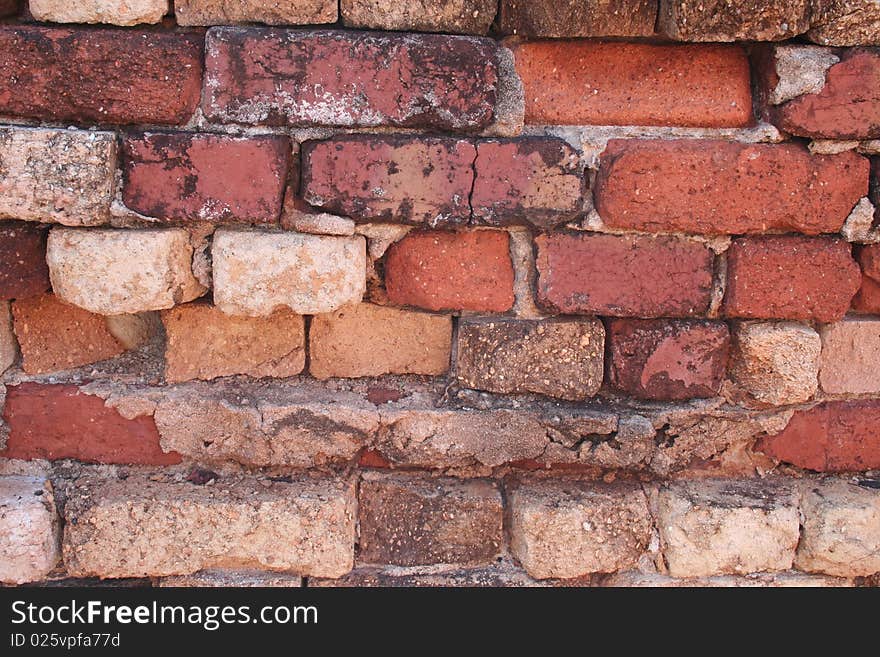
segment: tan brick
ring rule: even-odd
[[[0,301],[0,375],[14,363],[18,352],[16,340],[13,331],[12,317],[9,302]]]
[[[168,0],[127,0],[123,2],[119,0],[78,0],[74,3],[67,0],[29,0],[28,8],[37,21],[64,23],[95,23],[131,26],[143,23],[159,23],[170,7]]]
[[[655,573],[642,573],[635,571],[612,574],[601,583],[603,587],[685,588],[802,588],[849,587],[853,586],[852,580],[797,572],[756,573],[744,576],[731,575],[695,578],[677,578]]]
[[[391,3],[384,0],[342,0],[340,6],[343,24],[350,27],[376,29],[470,34],[485,35],[495,16],[497,6],[495,0],[403,0]]]
[[[179,25],[195,26],[206,26],[256,22],[274,25],[307,25],[333,23],[338,19],[337,1],[329,0],[175,0],[174,6],[176,18]]]
[[[13,475],[0,477],[0,583],[18,584],[40,580],[55,566],[59,556],[59,526],[52,487],[48,481],[34,476]]]
[[[822,341],[822,351],[820,365],[819,380],[823,390],[832,394],[860,394],[880,392],[880,319],[845,319],[843,321],[823,326],[820,332]]]
[[[284,573],[277,573],[255,570],[226,570],[217,569],[200,571],[189,575],[172,576],[159,578],[158,587],[216,588],[233,587],[237,588],[252,587],[302,587],[302,580],[301,576]]]

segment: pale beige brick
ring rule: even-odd
[[[59,527],[52,487],[48,481],[40,477],[20,475],[0,476],[0,579],[3,583],[18,584],[40,580],[55,566],[59,555]]]
[[[308,25],[334,23],[338,17],[338,3],[334,0],[175,0],[175,14],[179,25],[218,25],[257,22],[273,25]]]
[[[39,21],[63,23],[97,23],[130,26],[145,23],[159,23],[170,7],[167,0],[29,0],[29,9],[34,18]]]

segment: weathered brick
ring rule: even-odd
[[[849,587],[853,586],[852,580],[848,579],[802,573],[796,571],[764,573],[751,573],[747,575],[725,575],[709,577],[696,577],[680,578],[654,573],[642,573],[638,571],[630,571],[611,575],[602,582],[602,587],[626,588],[630,587],[649,588],[789,588],[814,588]]]
[[[235,315],[265,316],[284,306],[299,314],[314,314],[331,312],[346,304],[360,302],[365,290],[366,255],[365,240],[362,236],[340,237],[285,233],[256,232],[221,229],[214,234],[212,248],[214,292],[214,303],[222,312]]]
[[[704,244],[671,237],[655,237],[557,233],[537,237],[538,303],[553,311],[568,314],[597,314],[628,317],[690,316],[705,314],[709,308],[712,282],[713,254]]]
[[[862,471],[880,468],[880,402],[872,400],[827,402],[806,410],[797,410],[783,431],[759,440],[755,449],[777,459],[806,469],[824,472]]]
[[[284,309],[276,310],[272,315],[257,318],[232,316],[222,313],[214,306],[203,303],[193,303],[177,306],[161,313],[166,334],[165,378],[169,383],[198,379],[210,380],[218,377],[242,374],[254,377],[289,377],[300,373],[305,365],[305,333],[303,317]]]
[[[517,485],[508,494],[511,549],[513,554],[531,576],[540,579],[577,577],[596,572],[611,572],[632,568],[647,548],[652,526],[646,496],[639,487],[625,484],[610,485],[571,481],[559,481],[554,483],[538,482]]]
[[[749,64],[744,50],[737,46],[711,45],[686,46],[580,41],[541,41],[523,43],[512,46],[516,62],[516,69],[523,81],[525,96],[525,121],[529,124],[551,124],[646,125],[700,127],[741,127],[752,123],[752,109]]]
[[[361,566],[341,578],[335,579],[309,578],[309,587],[327,588],[332,587],[404,587],[408,588],[417,587],[534,587],[543,585],[530,578],[521,568],[508,563],[481,567],[450,570],[445,569],[441,572],[431,572],[427,567],[425,572],[406,572],[412,570],[393,567]]]
[[[753,64],[758,101],[762,105],[778,105],[802,95],[818,93],[826,83],[826,74],[829,68],[841,60],[833,49],[807,45],[787,44],[759,44],[752,48]]]
[[[469,37],[378,34],[326,31],[261,30],[250,28],[211,28],[206,43],[206,93],[202,108],[210,120],[268,125],[312,126],[316,125],[366,127],[377,126],[476,131],[488,127],[494,118],[498,72],[498,46],[492,41]]]
[[[28,0],[28,9],[35,20],[46,22],[69,23],[89,23],[110,24],[122,26],[131,26],[144,23],[159,23],[169,8],[168,0],[128,0],[124,3],[117,0],[78,0],[74,3],[67,0]]]
[[[0,32],[0,114],[52,121],[70,121],[121,124],[181,124],[189,120],[198,104],[201,90],[203,38],[200,34],[114,29],[75,30],[34,26],[4,25]]]
[[[194,276],[192,269],[193,251],[188,233],[181,229],[132,230],[120,229],[80,230],[55,228],[48,237],[47,258],[53,290],[60,299],[95,313],[106,315],[129,314],[168,308],[201,296],[205,289]]]
[[[334,479],[299,479],[287,482],[226,477],[209,488],[133,472],[125,481],[86,475],[77,480],[66,501],[63,552],[66,569],[73,576],[127,577],[181,575],[234,563],[235,567],[287,571],[301,575],[336,577],[346,574],[353,565],[356,502],[353,482]]]
[[[0,376],[15,362],[18,351],[16,339],[13,331],[12,318],[9,302],[4,301],[0,301]]]
[[[675,400],[712,396],[718,393],[726,369],[730,339],[727,324],[716,322],[677,320],[611,320],[608,325],[608,337],[610,361],[610,384],[628,394],[642,399]]]
[[[385,476],[368,473],[362,479],[359,489],[359,560],[368,563],[383,563],[407,566],[438,564],[477,564],[491,562],[499,552],[503,543],[502,530],[502,496],[494,484],[483,480],[422,479],[416,475]]]
[[[496,0],[403,0],[393,3],[382,0],[341,0],[340,7],[343,24],[350,27],[389,30],[455,33],[481,35],[486,34],[495,16],[497,5]]]
[[[858,266],[852,258],[850,245],[842,239],[789,236],[740,238],[734,241],[728,251],[728,265],[727,286],[722,311],[729,317],[768,319],[792,319],[828,322],[842,318],[859,287],[861,278]]]
[[[47,228],[18,222],[0,222],[0,300],[23,299],[41,294],[50,287],[49,272],[46,262],[46,250]]]
[[[512,34],[524,37],[598,37],[651,36],[654,32],[654,27],[657,15],[657,0],[502,0],[500,4],[499,22],[501,31],[506,34]]]
[[[288,172],[291,148],[287,137],[269,136],[236,137],[223,135],[175,133],[147,133],[126,138],[124,145],[125,156],[123,198],[126,206],[141,214],[158,218],[166,222],[191,221],[205,221],[217,223],[277,224],[281,213],[281,204]]]
[[[833,394],[860,394],[880,392],[880,319],[846,319],[840,322],[826,325],[821,328],[822,352],[819,380],[824,391]]]
[[[458,331],[457,360],[456,370],[459,381],[467,387],[502,393],[535,393],[573,400],[586,399],[596,394],[601,386],[603,373],[605,331],[599,320],[523,320],[503,318],[460,320]]]
[[[55,565],[59,557],[60,530],[51,482],[34,476],[12,475],[0,477],[0,582],[7,584],[19,584],[41,580]]]
[[[509,249],[509,236],[506,232],[479,230],[459,233],[431,232],[411,233],[388,248],[385,264],[386,287],[389,301],[394,304],[415,306],[431,310],[468,310],[490,312],[506,312],[514,303],[513,284],[514,275]]]
[[[578,152],[561,139],[537,137],[486,141],[477,144],[477,159],[474,164],[476,175],[471,200],[474,223],[497,226],[513,224],[531,224],[538,228],[548,229],[575,218],[584,211],[583,193],[585,186],[585,179]]]
[[[160,587],[213,588],[226,588],[230,587],[241,588],[257,587],[261,588],[272,587],[284,588],[291,587],[297,588],[302,586],[302,580],[300,576],[287,573],[278,573],[259,570],[244,570],[210,569],[201,571],[188,575],[179,575],[160,578],[156,585]]]
[[[785,570],[791,568],[799,538],[798,502],[794,491],[782,482],[747,480],[726,480],[720,479],[666,484],[659,490],[657,518],[662,552],[671,575],[677,577],[694,577]]]
[[[86,394],[73,385],[48,385],[33,383],[23,383],[8,387],[3,417],[10,429],[6,445],[0,456],[17,459],[74,459],[86,462],[99,463],[168,465],[180,462],[180,455],[174,452],[164,452],[159,445],[159,437],[153,418],[145,416],[126,419],[114,409],[106,406],[100,397]]]
[[[806,37],[817,43],[835,46],[880,45],[880,6],[873,0],[811,0],[811,25]]]
[[[880,314],[880,245],[871,245],[861,248],[858,252],[858,259],[862,273],[862,282],[859,291],[853,300],[852,307],[857,312],[876,314]]]
[[[783,2],[767,2],[763,0],[739,0],[733,3],[726,0],[704,0],[698,3],[689,3],[678,0],[660,0],[658,30],[672,39],[684,41],[776,41],[794,37],[806,31],[809,27],[810,11],[810,0],[787,0]]]
[[[473,163],[477,153],[471,142],[450,138],[422,138],[402,136],[387,137],[355,135],[308,143],[303,146],[302,190],[306,202],[329,212],[346,215],[358,220],[381,220],[434,227],[469,223],[470,215],[469,197],[474,181]]]
[[[865,576],[880,572],[880,492],[872,482],[857,483],[848,481],[830,479],[823,481],[804,481],[802,501],[803,525],[795,563],[797,569],[842,577]]]
[[[852,151],[835,155],[813,156],[801,145],[744,144],[722,141],[692,140],[612,140],[603,154],[595,186],[596,208],[605,224],[613,228],[644,231],[732,234],[793,231],[812,235],[839,232],[856,203],[867,194],[869,162]]]
[[[206,26],[239,23],[264,23],[272,25],[313,25],[337,22],[338,12],[337,2],[328,0],[174,0],[175,16],[179,25],[196,26]]]
[[[364,303],[346,306],[330,314],[316,315],[312,320],[309,332],[310,373],[317,378],[377,376],[385,374],[408,374],[441,375],[449,369],[452,337],[452,319],[448,316],[416,312]]]

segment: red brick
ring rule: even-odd
[[[514,275],[509,250],[509,235],[505,232],[484,230],[464,232],[428,232],[412,233],[389,248],[385,264],[386,286],[389,301],[393,304],[414,306],[434,310],[468,310],[488,312],[506,312],[514,303],[513,283]]]
[[[863,274],[860,290],[853,299],[852,308],[858,312],[865,313],[880,314],[880,245],[870,245],[862,248],[857,256]]]
[[[610,351],[610,383],[627,394],[643,399],[674,400],[713,396],[718,393],[725,373],[730,343],[728,327],[723,322],[652,320],[611,320],[608,327],[608,340]]]
[[[232,223],[273,224],[279,221],[282,199],[290,162],[291,147],[288,138],[272,136],[234,137],[222,135],[173,133],[164,134],[148,133],[126,138],[124,146],[125,160],[125,180],[123,198],[126,205],[137,212],[169,222],[184,220]]]
[[[700,140],[612,140],[603,155],[595,189],[596,208],[606,225],[616,228],[649,231],[688,232],[710,234],[760,233],[766,231],[794,231],[812,235],[838,232],[858,200],[867,194],[869,160],[851,152],[827,156],[812,156],[803,146],[794,144],[772,145]]]
[[[390,126],[444,130],[479,130],[490,125],[494,117],[498,71],[498,45],[490,39],[436,35],[349,32],[325,30],[315,31],[222,27],[209,30],[206,48],[206,93],[202,108],[210,120],[266,125]]]
[[[554,37],[652,36],[658,9],[657,0],[501,0],[499,11],[499,22],[502,33],[528,37]]]
[[[476,178],[471,199],[474,222],[489,225],[531,224],[539,228],[550,228],[575,218],[583,211],[584,176],[578,152],[561,139],[536,137],[479,142],[477,147]]]
[[[50,285],[48,267],[46,263],[46,253],[47,227],[19,222],[0,222],[0,300],[28,298],[42,293],[49,289]]]
[[[786,428],[778,434],[761,439],[756,446],[757,450],[777,459],[806,469],[826,472],[861,471],[880,468],[880,403],[876,400],[861,400],[823,403],[811,409],[796,411]]]
[[[44,120],[89,122],[119,124],[179,124],[188,121],[198,104],[201,85],[203,36],[193,33],[111,29],[72,29],[0,25],[0,115],[18,116]]]
[[[793,99],[776,110],[775,115],[779,127],[792,134],[799,136],[828,139],[868,139],[880,137],[880,52],[859,50],[844,51],[839,63],[834,65],[827,71],[825,85],[819,93],[806,94]]]
[[[356,220],[375,220],[432,226],[467,224],[470,218],[469,196],[473,185],[476,150],[471,142],[449,138],[435,138],[348,136],[320,142],[307,142],[303,148],[302,190],[306,202],[327,211],[349,216]]]
[[[814,238],[790,236],[740,238],[734,241],[728,251],[727,288],[722,309],[727,317],[814,320],[824,322],[836,321],[843,317],[859,287],[861,278],[858,266],[852,258],[850,244],[837,238]]]
[[[540,304],[555,312],[630,317],[692,316],[705,314],[709,308],[712,284],[713,254],[705,245],[674,237],[621,236],[595,234],[560,234],[541,235],[537,239],[538,299]]]
[[[530,124],[558,124],[645,125],[703,127],[740,127],[752,124],[752,110],[749,63],[742,47],[718,45],[678,46],[632,43],[610,43],[583,41],[542,41],[513,45],[516,68],[523,82],[525,94],[525,121]]]
[[[74,459],[86,462],[113,464],[143,464],[166,465],[179,463],[181,459],[176,452],[163,452],[159,443],[159,435],[152,417],[141,416],[131,420],[122,417],[116,410],[105,405],[100,397],[84,394],[74,385],[46,385],[35,383],[23,383],[8,387],[3,417],[9,427],[6,449],[0,452],[0,457],[19,459]]]

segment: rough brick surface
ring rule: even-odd
[[[858,266],[852,258],[850,244],[840,239],[782,236],[743,238],[735,240],[728,251],[728,265],[727,286],[723,306],[724,313],[730,317],[774,319],[796,319],[829,322],[842,318],[859,287],[861,277]]]
[[[226,315],[213,306],[201,302],[177,306],[161,313],[166,335],[165,376],[167,382],[176,382],[198,379],[210,380],[217,377],[243,374],[254,377],[288,377],[301,373],[305,364],[305,334],[303,317],[281,308],[267,317],[252,318]]]
[[[13,330],[12,317],[9,303],[5,301],[0,301],[0,376],[15,362],[18,353],[17,342]]]
[[[202,72],[202,36],[189,33],[136,31],[115,29],[75,30],[45,27],[7,25],[0,29],[0,114],[46,120],[122,124],[181,124],[189,120],[199,102]]]
[[[862,282],[859,291],[853,300],[852,306],[855,311],[865,313],[880,314],[880,245],[869,245],[859,250],[858,259],[862,272]],[[880,189],[880,182],[877,187]]]
[[[727,326],[720,322],[653,320],[613,320],[608,323],[608,338],[610,359],[610,384],[630,395],[643,399],[674,400],[714,396],[719,390],[726,369],[730,338]]]
[[[725,0],[706,0],[696,3],[682,2],[678,0],[660,0],[659,31],[673,39],[684,41],[774,41],[794,37],[806,31],[810,23],[810,0],[787,0],[783,2],[767,2],[763,0],[739,0],[732,2]]]
[[[380,220],[433,227],[468,223],[470,216],[469,198],[474,180],[473,165],[477,152],[471,142],[450,138],[430,138],[355,136],[345,136],[326,141],[308,142],[303,148],[302,194],[308,203],[329,212],[346,215],[358,220]]]
[[[502,544],[502,496],[494,484],[481,480],[460,481],[447,479],[422,479],[417,476],[385,476],[366,474],[361,482],[359,492],[360,535],[358,560],[367,563],[382,563],[409,566],[437,564],[477,564],[491,562],[500,551]]]
[[[819,381],[824,391],[833,394],[873,394],[880,393],[880,319],[848,319],[843,321],[823,326],[821,330],[822,344],[822,354]]]
[[[180,575],[160,578],[157,585],[161,587],[218,588],[234,587],[241,588],[259,587],[288,588],[286,587],[298,588],[302,586],[302,580],[301,576],[284,573],[277,573],[255,570],[210,569],[196,572],[190,575]]]
[[[338,17],[337,3],[332,0],[174,0],[175,16],[179,25],[205,26],[255,22],[276,25],[292,24],[307,25],[334,23]]]
[[[211,28],[206,42],[206,93],[202,109],[211,120],[269,125],[389,126],[443,130],[479,130],[493,123],[498,73],[498,48],[494,42],[475,38],[425,35],[382,35],[336,31],[303,32],[236,28]]]
[[[389,301],[394,304],[415,306],[431,310],[468,310],[488,312],[505,312],[512,307],[514,300],[513,288],[514,274],[510,255],[508,234],[500,231],[472,231],[456,233],[430,232],[412,233],[390,247],[385,260],[386,287]]]
[[[554,483],[528,483],[515,487],[508,495],[511,549],[514,555],[532,577],[539,579],[577,577],[591,573],[624,570],[633,567],[648,545],[652,525],[645,496],[640,488],[626,485],[607,485],[563,481]]]
[[[169,8],[168,0],[128,0],[124,3],[117,0],[80,0],[73,2],[66,0],[28,0],[28,8],[33,18],[39,21],[63,23],[93,23],[131,26],[143,23],[159,23]]]
[[[501,0],[499,20],[502,32],[527,37],[554,37],[652,36],[657,13],[657,0],[537,0]]]
[[[153,418],[146,416],[126,419],[115,410],[106,406],[100,397],[86,394],[75,386],[24,383],[8,387],[3,417],[10,428],[5,451],[0,453],[4,458],[57,460],[67,458],[94,463],[140,464],[168,465],[180,462],[180,456],[173,452],[166,453],[159,447],[159,437]]]
[[[759,102],[778,105],[804,94],[818,93],[825,86],[827,70],[841,59],[832,49],[815,46],[809,46],[797,44],[784,44],[782,45],[758,45],[753,50],[753,63]]]
[[[677,238],[601,235],[550,234],[537,237],[538,302],[557,313],[594,314],[629,317],[689,316],[704,314],[708,310],[711,293],[713,255],[705,245]]]
[[[873,0],[811,0],[812,14],[811,28],[807,34],[808,39],[820,44],[836,46],[867,45],[880,45],[880,6]]]
[[[827,576],[806,574],[794,571],[765,573],[752,573],[743,576],[735,575],[727,575],[708,577],[697,577],[679,578],[653,573],[643,573],[635,571],[614,574],[603,580],[601,585],[605,587],[625,588],[630,587],[657,588],[816,588],[849,587],[853,586],[852,580]]]
[[[525,96],[525,122],[532,124],[549,124],[646,125],[703,127],[744,126],[751,123],[752,115],[749,66],[744,50],[735,46],[675,46],[627,43],[543,41],[518,44],[512,47],[516,61],[516,69],[523,81]]]
[[[458,331],[456,374],[462,384],[471,388],[502,393],[537,393],[570,400],[581,400],[595,395],[602,383],[603,373],[605,331],[599,320],[549,321],[491,318],[472,320],[460,320]]]
[[[803,147],[796,145],[743,144],[708,140],[612,140],[603,154],[595,189],[596,208],[606,225],[627,230],[732,234],[794,231],[812,235],[838,232],[859,199],[867,194],[868,160],[852,152],[826,156],[813,156]]]
[[[38,295],[50,288],[49,273],[45,260],[47,232],[46,228],[19,222],[0,222],[0,300],[22,299]]]
[[[199,297],[206,290],[194,277],[192,268],[193,252],[188,233],[180,229],[139,230],[105,229],[96,230],[54,229],[48,238],[47,257],[53,290],[60,299],[95,313],[106,315],[129,314],[162,309]]]
[[[0,582],[7,584],[20,584],[40,580],[54,567],[59,557],[60,530],[54,500],[52,487],[48,480],[31,476],[0,476]]]
[[[494,564],[490,566],[449,570],[444,568],[442,572],[420,572],[409,572],[412,568],[364,566],[356,568],[346,576],[336,579],[309,578],[309,587],[404,587],[408,588],[417,587],[534,587],[543,585],[530,578],[521,568],[510,564]]]
[[[265,316],[284,306],[299,314],[313,314],[331,312],[344,305],[361,301],[365,288],[366,254],[364,238],[360,236],[338,237],[285,233],[267,233],[221,229],[214,234],[212,249],[215,305],[223,312],[234,315]]]
[[[408,374],[441,375],[449,369],[452,337],[452,321],[449,316],[428,314],[364,303],[346,306],[333,313],[313,317],[309,331],[310,373],[317,378],[376,376],[386,374]]]
[[[806,469],[825,472],[850,471],[862,471],[880,468],[880,402],[873,400],[826,402],[810,409],[796,411],[783,431],[761,439],[755,448],[774,458]]]
[[[398,2],[390,3],[385,0],[341,0],[340,7],[343,24],[350,27],[389,30],[455,33],[481,35],[486,34],[495,16],[497,5],[496,0],[402,0]]]
[[[239,137],[174,133],[147,133],[127,138],[124,143],[125,161],[125,184],[123,190],[123,200],[128,207],[141,214],[158,218],[166,222],[199,221],[226,223],[274,224],[279,220],[283,194],[288,172],[291,147],[288,138],[272,136]]]
[[[211,487],[153,479],[146,475],[132,474],[125,480],[107,480],[88,475],[79,479],[68,494],[63,549],[65,566],[73,576],[125,577],[183,575],[205,569],[230,565],[284,571],[305,575],[339,577],[351,569],[353,562],[356,500],[353,482],[328,479],[283,481],[224,478]]]
[[[799,537],[798,498],[788,486],[767,481],[704,480],[671,484],[661,488],[658,498],[658,525],[662,551],[670,574],[677,577],[695,577],[786,570],[791,567]]]
[[[487,141],[478,143],[476,160],[474,164],[476,175],[471,198],[475,223],[496,226],[527,223],[539,228],[548,229],[577,217],[584,210],[583,193],[585,182],[578,152],[561,139],[533,137],[529,138]]]

